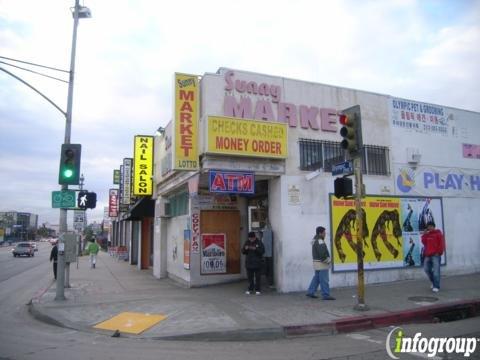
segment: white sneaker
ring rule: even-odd
[[[260,291],[256,291],[255,295],[256,294],[257,295],[261,295],[261,292]]]
[[[439,289],[434,287],[433,286],[432,291],[436,293],[439,292]]]
[[[246,295],[250,295],[251,293],[251,292],[247,290],[245,293]]]

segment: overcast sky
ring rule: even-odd
[[[315,1],[254,0],[228,1],[82,0],[81,4],[90,7],[93,18],[80,20],[78,32],[71,143],[82,143],[82,171],[86,179],[85,187],[98,194],[97,209],[88,211],[89,220],[101,221],[114,169],[119,168],[123,158],[133,156],[133,138],[134,134],[153,135],[158,126],[165,126],[172,116],[172,91],[174,71],[201,75],[225,67],[370,91],[425,102],[480,111],[480,0]],[[58,224],[59,210],[51,208],[51,191],[59,190],[58,175],[60,147],[64,140],[65,118],[57,109],[16,79],[0,71],[0,211],[20,211],[38,214],[40,223]],[[0,0],[0,56],[18,59],[64,69],[69,69],[73,22],[70,10],[75,0]],[[66,110],[67,84],[33,75],[0,63],[4,68],[29,82]],[[60,73],[49,72],[54,76],[66,77]]]

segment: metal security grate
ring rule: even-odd
[[[299,139],[300,165],[300,170],[313,171],[322,168],[326,172],[331,172],[333,165],[337,164],[346,160],[344,149],[341,149],[340,142],[336,142],[317,140]],[[389,156],[389,149],[385,147],[368,145],[364,145],[363,150],[363,157],[362,170],[364,174],[371,175],[390,175]]]

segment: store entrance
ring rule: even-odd
[[[252,231],[256,233],[258,238],[262,241],[265,247],[264,260],[264,265],[261,273],[264,275],[269,286],[273,287],[274,283],[273,268],[274,268],[273,247],[273,232],[271,228],[269,220],[268,197],[268,180],[260,180],[255,183],[255,195],[248,199],[248,232]]]
[[[240,211],[215,211],[203,210],[200,215],[201,233],[204,234],[215,234],[222,233],[226,234],[226,252],[227,260],[226,269],[228,274],[236,274],[240,273]]]

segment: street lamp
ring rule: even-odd
[[[75,5],[72,9],[72,13],[74,21],[72,39],[71,58],[69,76],[69,81],[67,102],[66,121],[64,144],[70,144],[73,97],[74,76],[75,68],[76,43],[78,22],[80,18],[91,18],[91,12],[87,7],[79,5],[79,0],[75,0]],[[66,233],[68,229],[67,224],[67,209],[60,208],[59,229],[60,234],[58,247],[58,270],[55,300],[65,300],[64,291],[65,283],[65,267],[64,244],[61,236]],[[61,190],[68,190],[68,185],[62,185]]]

